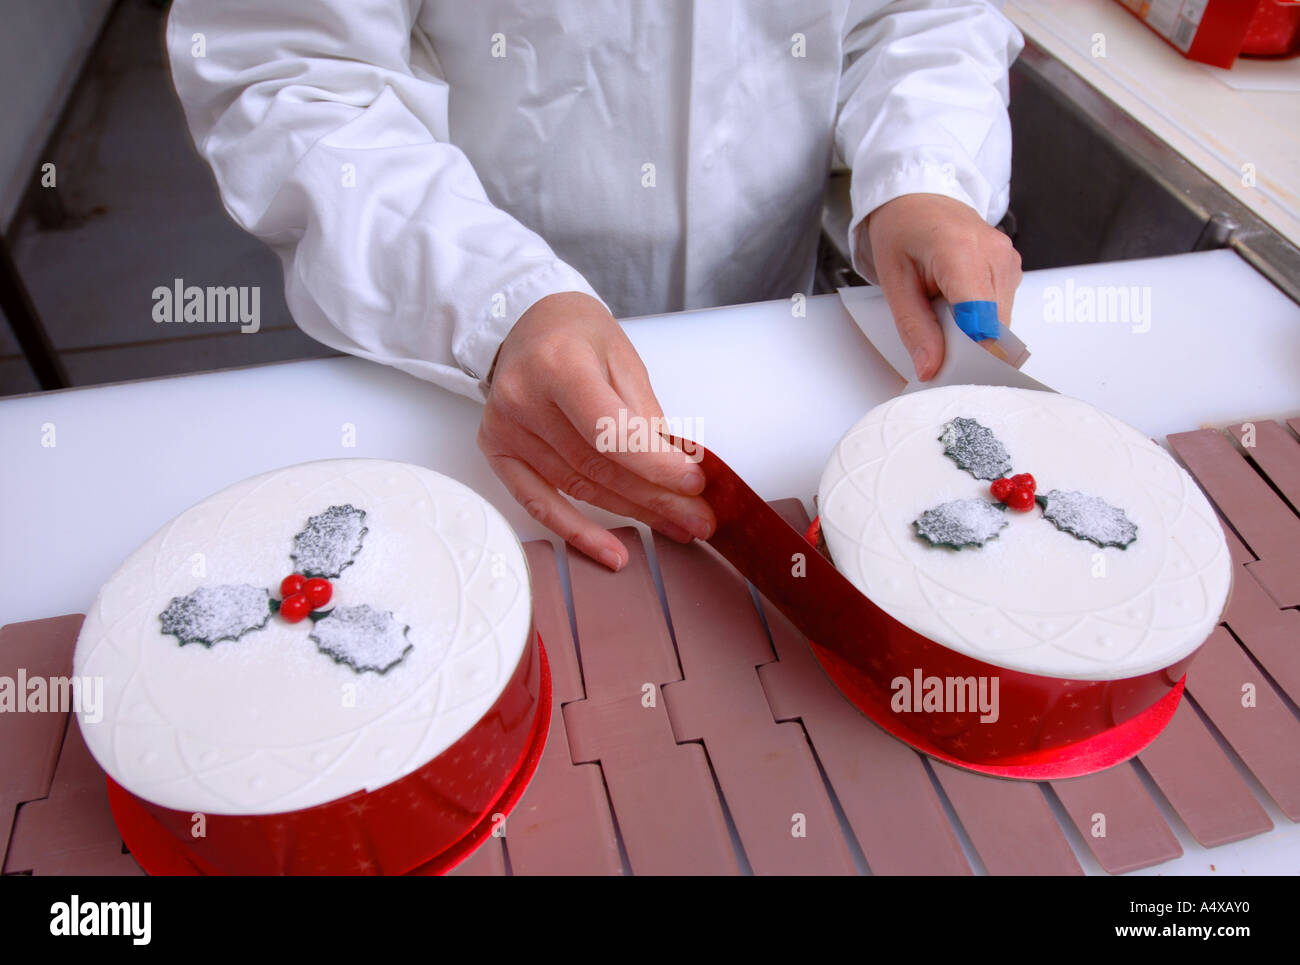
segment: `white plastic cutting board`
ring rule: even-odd
[[[0,532],[0,623],[82,611],[120,560],[157,528],[195,501],[239,479],[285,465],[321,458],[367,456],[416,462],[458,478],[496,504],[525,539],[545,535],[492,476],[474,443],[480,405],[392,370],[350,357],[289,363],[0,400]],[[1169,433],[1243,418],[1300,416],[1300,309],[1232,253],[1227,251],[1028,273],[1017,297],[1013,326],[1033,352],[1024,370],[1049,386],[1097,405],[1160,440]],[[782,301],[630,320],[625,327],[644,359],[666,415],[687,418],[692,433],[727,460],[764,498],[811,497],[834,442],[867,410],[897,393],[904,384],[860,333],[836,294],[806,299],[806,315]],[[1045,323],[1044,291],[1068,283],[1151,286],[1154,321],[1140,336],[1116,326]],[[593,510],[593,516],[613,525],[623,520]]]

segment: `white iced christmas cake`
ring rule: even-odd
[[[904,394],[872,410],[842,438],[824,471],[818,492],[821,529],[836,567],[862,592],[893,618],[937,644],[990,664],[1031,674],[1080,680],[1115,680],[1145,674],[1176,663],[1199,648],[1220,618],[1229,592],[1231,561],[1215,512],[1190,476],[1161,447],[1140,432],[1086,403],[1055,394],[1007,387],[951,386]]]
[[[103,587],[86,617],[75,651],[75,673],[104,679],[104,719],[81,724],[88,747],[112,780],[157,816],[239,817],[222,831],[227,839],[247,833],[269,840],[297,822],[296,840],[274,842],[275,864],[262,864],[251,842],[183,841],[218,870],[341,870],[329,856],[331,828],[368,844],[355,847],[371,870],[411,870],[398,865],[431,857],[478,819],[519,764],[536,714],[538,681],[528,568],[519,542],[500,513],[468,487],[425,468],[381,460],[349,459],[306,463],[241,481],[188,509],[134,551]],[[387,809],[400,797],[430,836],[426,842],[383,844],[383,831],[361,824],[394,823]],[[373,815],[345,821],[337,803],[368,806]],[[276,816],[261,828],[256,816]],[[468,767],[471,746],[479,764]]]

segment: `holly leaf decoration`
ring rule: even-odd
[[[1083,540],[1089,540],[1102,547],[1110,546],[1125,548],[1136,539],[1137,527],[1126,515],[1123,510],[1113,506],[1098,497],[1074,491],[1053,490],[1037,496],[1037,500],[1043,508],[1043,516],[1060,530]]]
[[[174,597],[160,615],[163,633],[176,636],[180,644],[199,643],[206,647],[223,640],[237,640],[249,631],[264,628],[272,613],[271,596],[265,588],[248,585],[201,586],[186,596]]]
[[[354,606],[338,606],[316,621],[309,636],[316,644],[319,651],[348,666],[358,673],[369,671],[383,674],[402,660],[413,647],[407,638],[408,626],[398,623],[391,612],[378,610],[367,605]]]
[[[925,511],[913,523],[916,533],[934,545],[960,549],[964,546],[982,546],[989,540],[997,537],[1003,527],[1008,525],[1003,507],[982,499],[964,499],[947,502]]]
[[[952,458],[960,468],[968,471],[977,479],[994,480],[1009,474],[1013,466],[1007,451],[991,430],[972,419],[959,417],[944,424],[939,439],[944,446],[945,454]]]
[[[351,565],[361,548],[363,538],[368,531],[364,524],[366,513],[350,504],[328,507],[324,512],[310,517],[304,530],[295,535],[291,557],[295,563],[295,570],[307,577],[337,578],[344,568]]]

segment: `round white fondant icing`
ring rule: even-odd
[[[173,809],[218,814],[265,814],[300,809],[387,784],[427,763],[470,729],[500,696],[526,650],[532,614],[528,568],[520,543],[499,512],[467,486],[425,468],[382,460],[350,459],[307,463],[235,483],[184,512],[131,554],[101,590],[85,621],[75,650],[74,673],[103,679],[103,719],[79,715],[89,750],[114,780],[138,796]],[[367,531],[354,561],[334,579],[331,606],[369,605],[409,626],[410,652],[386,673],[358,672],[317,650],[310,619],[294,624],[273,615],[264,628],[208,647],[163,634],[159,615],[171,600],[205,585],[254,584],[278,597],[280,581],[293,571],[292,542],[311,516],[345,503],[364,510]]]
[[[818,500],[822,531],[835,564],[855,586],[895,619],[940,644],[995,665],[1036,674],[1090,680],[1132,677],[1168,666],[1197,649],[1220,618],[1230,586],[1231,560],[1216,514],[1194,481],[1161,447],[1135,429],[1081,401],[1046,392],[1005,387],[949,386],[899,396],[867,413],[840,441],[822,475]],[[988,483],[959,468],[938,440],[944,424],[958,417],[974,419],[991,430],[1009,451],[1014,472],[1034,475],[1039,495],[1053,489],[1081,491],[1121,509],[1137,527],[1137,539],[1125,548],[1103,547],[1061,531],[1044,519],[1040,504],[1028,512],[1007,511],[1008,525],[981,547],[938,548],[916,534],[912,524],[923,512],[953,499],[991,499]]]

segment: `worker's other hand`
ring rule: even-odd
[[[582,514],[559,491],[614,513],[638,519],[679,543],[710,536],[717,521],[700,495],[706,480],[697,463],[656,436],[652,451],[601,451],[600,421],[604,416],[618,421],[620,408],[626,411],[627,426],[663,415],[642,362],[620,326],[599,301],[579,292],[563,292],[540,299],[514,325],[498,352],[477,441],[495,474],[531,516],[585,554],[616,571],[628,562],[626,549],[614,535]]]
[[[902,341],[911,354],[918,377],[924,381],[935,376],[944,358],[943,333],[929,301],[940,294],[952,305],[969,300],[996,301],[1000,323],[1009,325],[1015,292],[1021,280],[1021,260],[1008,237],[985,222],[972,208],[951,198],[930,194],[911,194],[898,197],[877,208],[862,222],[878,281],[895,320]]]

